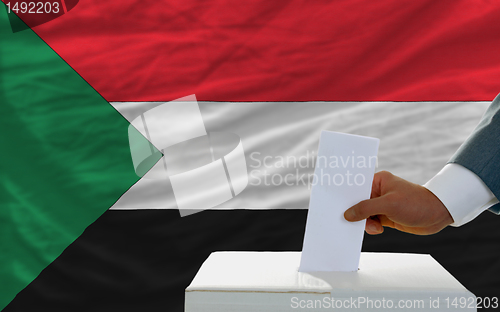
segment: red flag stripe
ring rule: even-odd
[[[214,0],[201,2],[193,1],[137,1],[133,2],[89,0],[81,3],[63,17],[35,28],[41,37],[109,101],[166,101],[195,93],[199,100],[234,101],[308,101],[312,100],[355,101],[445,101],[490,100],[500,91],[500,43],[499,2],[463,1],[433,1],[423,0],[408,2],[393,0],[372,1],[358,0],[323,2],[293,1],[244,1]]]
[[[66,8],[65,0],[61,0],[61,3],[64,13],[67,13],[67,6]]]

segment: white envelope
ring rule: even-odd
[[[320,138],[310,199],[304,242],[299,271],[303,272],[324,271],[356,271],[358,268],[365,225],[366,221],[350,222],[345,220],[343,214],[350,207],[363,200],[370,198],[372,183],[377,160],[379,140],[375,138],[346,134],[328,131],[323,131]]]

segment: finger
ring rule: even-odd
[[[386,213],[387,209],[387,201],[384,196],[380,197],[374,198],[368,200],[364,200],[345,211],[344,216],[346,220],[351,222],[358,221],[368,218],[368,217]]]
[[[372,183],[371,193],[370,198],[376,198],[381,196],[381,179],[377,172],[374,176]]]
[[[380,215],[378,216],[377,216],[382,226],[387,227],[396,228],[396,227],[395,223],[386,216],[384,215]]]
[[[389,172],[385,171],[381,171],[376,173],[375,172],[372,184],[371,194],[370,198],[374,198],[379,197],[383,194],[383,189],[382,191],[383,185],[384,185],[390,181],[393,177],[393,175]]]
[[[369,234],[374,235],[383,233],[384,229],[379,220],[375,217],[376,218],[368,218],[366,222],[365,231]]]

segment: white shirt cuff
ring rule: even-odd
[[[446,206],[454,221],[453,226],[460,226],[470,221],[476,217],[481,213],[493,205],[499,202],[490,190],[478,176],[471,171],[460,165],[451,163],[447,165],[435,176],[424,185],[424,186],[440,199],[441,202]]]

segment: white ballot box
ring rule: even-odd
[[[430,255],[391,253],[361,253],[359,270],[355,272],[298,272],[301,252],[214,252],[206,260],[191,283],[185,291],[185,312],[270,312],[293,311],[433,311],[475,311],[476,298],[436,261]]]

